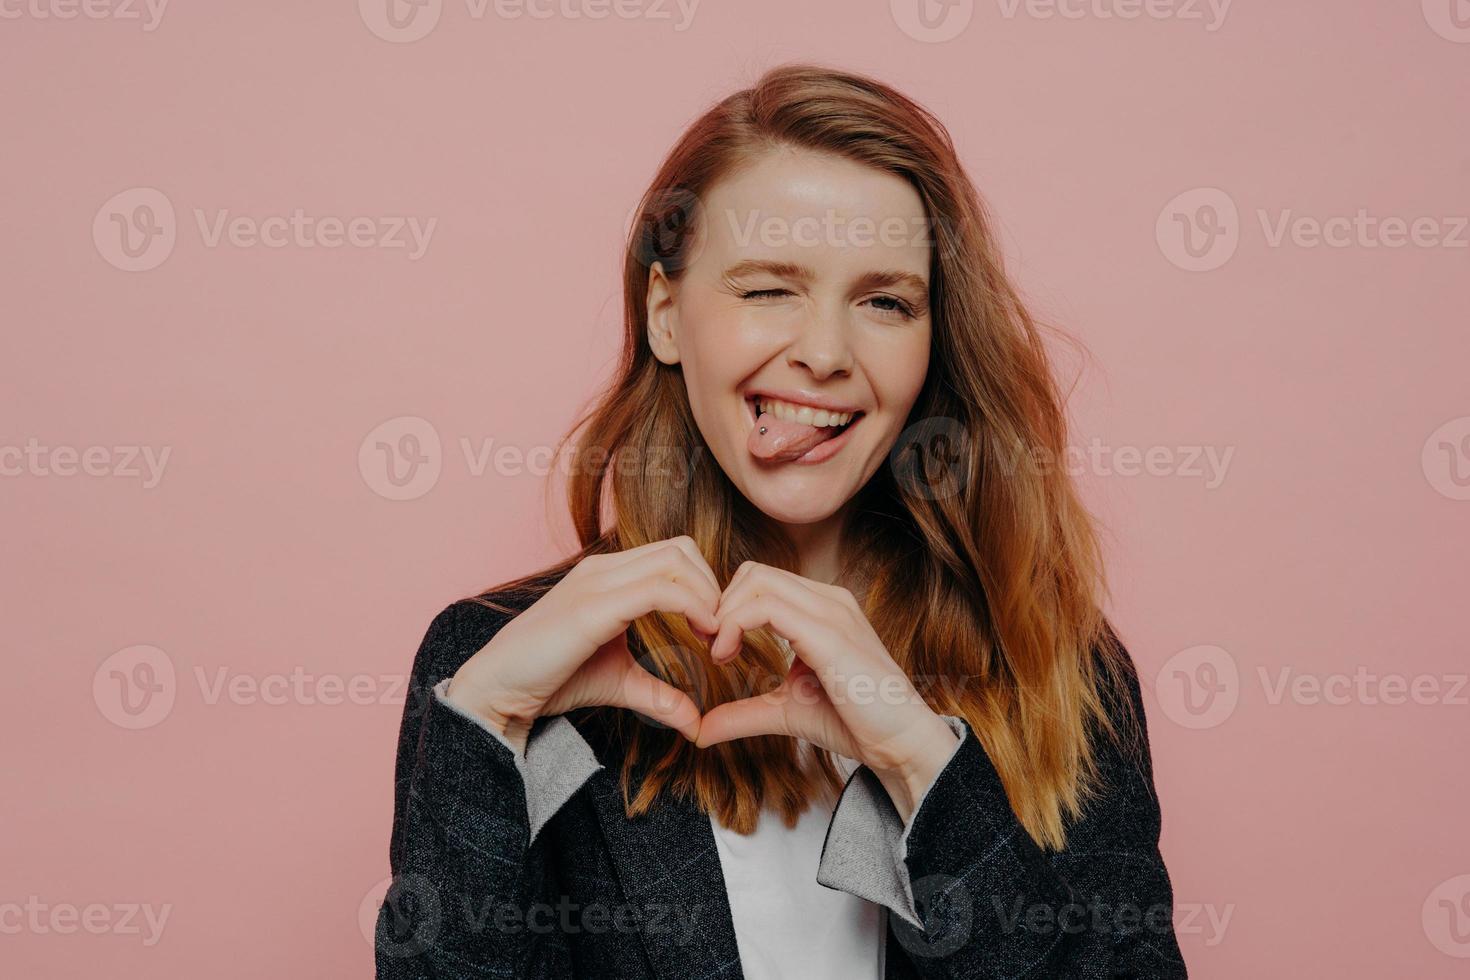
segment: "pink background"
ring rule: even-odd
[[[1462,977],[1470,963],[1465,596],[1470,593],[1470,332],[1466,328],[1470,194],[1470,32],[1450,19],[1450,2],[1235,4],[1222,19],[1196,3],[1129,20],[1125,0],[1090,0],[1075,18],[996,0],[954,8],[972,18],[952,40],[924,40],[905,1],[703,2],[681,31],[677,6],[640,0],[633,17],[518,19],[450,0],[422,39],[390,41],[375,3],[171,3],[159,21],[44,17],[54,0],[28,0],[0,24],[4,294],[0,435],[7,682],[0,687],[6,805],[0,809],[0,968],[6,976],[221,977],[371,975],[372,950],[362,927],[385,883],[399,684],[430,618],[451,599],[560,555],[571,535],[541,518],[544,479],[504,460],[476,470],[464,450],[549,447],[607,371],[619,337],[619,250],[630,209],[671,141],[709,103],[783,60],[816,60],[874,73],[930,106],[950,127],[1038,313],[1080,336],[1096,356],[1074,395],[1075,444],[1111,447],[1083,479],[1109,534],[1114,617],[1143,672],[1181,943],[1193,976]],[[208,245],[194,214],[434,220],[428,248]],[[1339,246],[1270,237],[1282,214],[1321,220],[1358,214],[1432,221],[1417,244],[1389,247],[1370,230]],[[111,216],[139,217],[140,188],[156,188],[174,210],[172,250],[151,269],[126,272]],[[426,435],[421,417],[441,442],[417,483],[396,490],[368,436]],[[357,688],[357,704],[313,685],[267,704],[250,686],[295,673]],[[1199,269],[1170,230],[1215,214],[1224,235]],[[151,702],[120,703],[113,669],[161,689]],[[156,483],[126,447],[170,454]],[[161,934],[124,908],[169,909]],[[1116,469],[1152,449],[1158,465],[1130,476]],[[1192,457],[1230,454],[1223,477]],[[95,904],[96,935],[68,920]],[[1330,698],[1278,682],[1326,683]],[[1404,701],[1389,674],[1422,691]],[[93,474],[69,471],[90,450]]]

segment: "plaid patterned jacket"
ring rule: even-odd
[[[742,976],[729,902],[709,818],[690,804],[666,798],[645,817],[626,819],[617,778],[622,756],[590,708],[535,720],[524,756],[440,698],[446,680],[506,622],[507,615],[461,600],[434,617],[416,655],[398,743],[390,860],[394,880],[379,912],[375,948],[378,980],[437,978],[740,980]],[[944,715],[962,741],[925,795],[906,830],[876,776],[864,765],[850,776],[832,813],[816,881],[887,907],[885,980],[959,980],[963,978],[1184,978],[1187,974],[1174,934],[1172,886],[1157,845],[1161,822],[1146,739],[1128,759],[1106,742],[1098,758],[1109,788],[1070,829],[1067,849],[1052,853],[1038,848],[1013,815],[996,771],[968,723]],[[1143,709],[1136,676],[1129,689],[1141,721]]]

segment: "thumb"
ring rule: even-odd
[[[760,735],[792,735],[787,717],[788,699],[783,694],[784,687],[760,696],[738,700],[719,705],[704,715],[698,731],[696,745],[702,748],[727,741]]]
[[[678,731],[691,741],[695,741],[701,726],[701,715],[699,709],[688,695],[635,664],[628,669],[614,693],[607,703],[632,710]]]
[[[703,747],[734,739],[769,734],[800,738],[819,744],[825,743],[823,734],[832,711],[824,690],[812,669],[798,658],[794,660],[783,683],[774,690],[766,694],[725,703],[706,713],[700,727],[697,745]]]

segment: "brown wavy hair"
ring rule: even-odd
[[[743,497],[712,458],[692,415],[681,370],[654,357],[646,338],[646,294],[653,261],[676,281],[687,264],[700,201],[720,179],[761,152],[783,145],[831,153],[906,179],[923,200],[931,230],[932,349],[929,371],[908,423],[936,419],[917,475],[897,465],[882,467],[858,493],[843,548],[853,561],[846,569],[874,629],[935,712],[965,717],[996,767],[1018,819],[1040,846],[1059,850],[1097,780],[1094,737],[1120,737],[1119,717],[1137,732],[1128,697],[1112,698],[1133,666],[1100,608],[1106,589],[1095,523],[1080,501],[1066,467],[1066,406],[1045,351],[1043,333],[1006,275],[987,210],[959,162],[949,132],[928,110],[873,78],[818,65],[790,64],[775,68],[699,116],[673,146],[644,194],[628,237],[623,268],[625,340],[615,375],[558,444],[558,456],[575,439],[566,497],[581,551],[548,569],[488,589],[475,598],[495,608],[525,608],[585,557],[689,534],[723,584],[747,558],[796,572],[797,556],[789,541]],[[755,736],[700,749],[674,732],[622,709],[606,708],[623,747],[622,786],[627,816],[644,814],[663,792],[687,798],[737,832],[751,833],[764,806],[792,826],[814,792],[835,793],[843,783],[825,751],[804,767],[790,737]],[[784,678],[786,659],[769,630],[747,632],[742,656],[716,668],[683,616],[658,613],[640,618],[628,631],[629,648],[643,666],[691,695],[701,709],[774,689]]]

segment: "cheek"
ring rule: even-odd
[[[683,304],[679,310],[678,329],[680,365],[691,408],[707,439],[713,439],[728,425],[730,406],[736,403],[731,396],[758,364],[746,335],[741,329],[741,316],[715,302]]]
[[[925,329],[886,344],[869,358],[870,372],[880,403],[896,414],[906,415],[917,398],[926,378],[931,354],[929,330]]]
[[[729,377],[737,382],[741,379],[740,369],[750,359],[754,347],[750,331],[744,328],[742,312],[713,302],[682,307],[679,314],[679,352],[686,369],[713,384]]]

